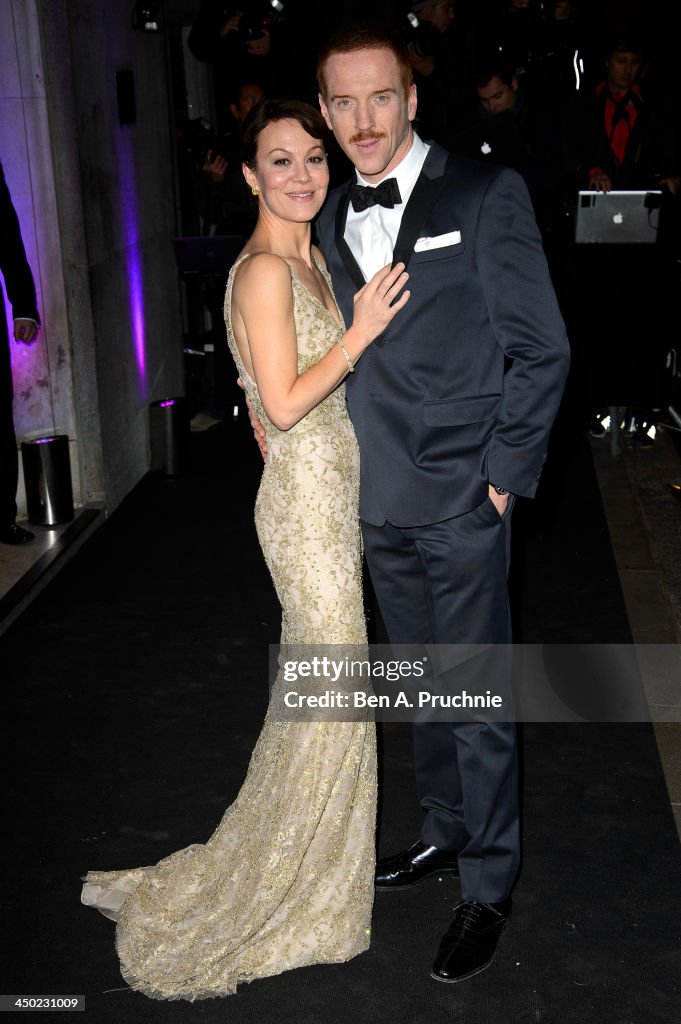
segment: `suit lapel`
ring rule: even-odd
[[[445,180],[444,176],[448,155],[446,151],[436,143],[432,143],[422,170],[415,185],[402,217],[393,255],[393,263],[402,262],[408,267],[422,225],[435,202]],[[350,198],[351,179],[344,187],[338,201],[335,220],[335,244],[348,274],[358,290],[367,282],[349,246],[345,240],[344,235]]]
[[[347,272],[358,290],[367,283],[351,250],[344,237],[350,193],[351,182],[348,182],[339,198],[335,221],[335,240],[337,248]]]
[[[393,265],[401,261],[408,268],[414,250],[414,246],[423,225],[440,192],[445,180],[444,174],[447,156],[447,152],[435,144],[432,144],[421,173],[414,187],[402,217],[393,255]]]
[[[445,182],[445,171],[449,153],[436,143],[432,143],[422,170],[417,180],[403,214],[393,254],[393,265],[402,261],[407,267],[414,252],[414,245],[420,233],[421,228],[434,204]],[[350,197],[351,179],[346,185],[339,197],[335,219],[335,243],[348,275],[358,290],[367,283],[344,236]],[[379,346],[385,345],[390,328],[386,332],[374,341]]]

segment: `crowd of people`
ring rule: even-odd
[[[508,652],[512,639],[508,585],[511,523],[515,500],[535,496],[568,374],[571,351],[546,256],[561,232],[562,186],[660,188],[673,199],[679,186],[676,149],[660,88],[647,89],[645,53],[638,38],[617,32],[606,46],[602,71],[568,97],[567,56],[581,29],[573,3],[555,3],[550,12],[513,0],[484,33],[459,32],[454,3],[412,3],[408,33],[367,22],[342,28],[323,44],[317,60],[318,105],[268,96],[273,84],[250,73],[230,90],[230,113],[240,126],[243,186],[234,172],[232,144],[208,150],[200,166],[218,226],[244,233],[242,249],[229,271],[224,306],[227,339],[266,462],[255,506],[256,532],[282,608],[280,669],[243,786],[211,837],[142,868],[88,871],[81,899],[117,922],[116,945],[125,981],[152,998],[192,1000],[233,994],[239,984],[313,964],[341,963],[368,949],[374,889],[394,895],[432,876],[455,875],[461,896],[430,964],[435,982],[460,984],[489,968],[511,915],[521,856],[518,753]],[[423,826],[399,853],[375,861],[376,785],[375,733],[370,716],[286,716],[286,665],[330,645],[342,655],[368,644],[361,581],[365,561],[390,643],[426,657],[428,685],[450,694],[461,685],[493,688],[507,714],[413,720],[413,761]],[[651,303],[653,278],[630,282],[642,258],[620,257],[617,245],[596,253],[598,296],[606,333],[636,320],[630,305]],[[257,21],[237,40],[244,12],[211,22],[218,57],[227,48],[236,66],[277,58],[277,40]],[[330,195],[329,132],[353,170]],[[242,219],[245,184],[255,214],[248,230]],[[340,674],[341,694],[357,692],[356,679]],[[304,693],[324,694],[324,679],[316,678]],[[618,337],[618,358],[630,358],[629,345]],[[624,392],[633,382],[629,371],[616,384]],[[572,70],[584,73],[577,47]]]
[[[575,390],[585,422],[596,436],[603,434],[603,411],[613,405],[650,410],[662,403],[664,355],[678,322],[674,275],[678,241],[676,196],[681,180],[681,137],[668,90],[667,69],[649,48],[644,24],[618,19],[594,21],[592,4],[575,0],[515,0],[480,5],[465,2],[417,0],[394,7],[394,24],[406,43],[418,97],[415,125],[421,137],[438,142],[455,155],[516,169],[526,181],[575,349]],[[293,31],[264,17],[265,6],[243,4],[243,14],[220,20],[218,7],[208,0],[194,27],[190,44],[196,56],[213,62],[221,152],[208,148],[195,172],[195,214],[203,234],[250,234],[258,209],[244,184],[238,150],[239,126],[250,105],[265,95],[294,96],[316,103],[316,85]],[[578,190],[662,190],[661,245],[642,249],[635,245],[574,245],[574,221]],[[351,170],[340,149],[331,147],[330,160],[332,183],[342,181]],[[628,293],[624,305],[610,301],[614,291]],[[589,317],[585,317],[584,289],[589,297]],[[647,433],[638,439],[650,444]]]
[[[362,582],[363,553],[391,644],[408,646],[415,658],[426,656],[430,685],[450,691],[461,680],[456,645],[481,646],[490,653],[466,658],[466,686],[492,685],[507,714],[454,721],[414,721],[414,768],[424,819],[420,836],[399,853],[375,862],[376,771],[373,721],[284,717],[287,673],[280,670],[243,787],[211,838],[141,869],[87,872],[81,900],[117,921],[117,948],[125,980],[151,997],[189,1000],[233,993],[238,984],[314,963],[342,963],[368,948],[374,888],[392,894],[439,873],[458,876],[462,894],[432,962],[431,978],[446,985],[465,981],[489,967],[512,912],[512,893],[520,866],[519,772],[509,659],[493,655],[511,642],[507,580],[511,519],[516,497],[533,498],[546,460],[549,435],[566,382],[569,347],[526,186],[514,170],[451,157],[437,141],[424,141],[414,129],[418,103],[409,48],[388,26],[360,24],[341,29],[324,44],[318,59],[319,109],[297,100],[265,99],[243,119],[243,174],[258,207],[256,225],[229,273],[224,309],[229,347],[249,398],[254,427],[267,455],[255,508],[257,534],[282,607],[280,668],[329,644],[337,655],[367,648]],[[355,175],[330,194],[326,149],[329,130],[353,167]],[[358,684],[351,674],[333,682],[350,698]]]

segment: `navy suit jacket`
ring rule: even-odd
[[[569,363],[569,347],[525,184],[515,171],[454,158],[438,145],[432,143],[421,174],[404,211],[393,260],[408,263],[410,298],[383,335],[370,346],[346,381],[347,403],[361,451],[360,517],[374,526],[387,521],[401,527],[429,525],[472,510],[486,499],[489,481],[529,498],[534,495],[546,455],[549,433],[560,402]],[[352,321],[353,295],[365,280],[343,236],[349,199],[349,182],[332,193],[318,220],[318,236],[346,324]],[[414,253],[416,239],[459,231],[457,243]]]
[[[26,257],[17,216],[13,206],[2,168],[0,163],[0,272],[3,276],[6,294],[12,307],[13,318],[29,318],[39,323],[34,282]],[[6,322],[4,316],[0,316],[0,345],[6,342]]]

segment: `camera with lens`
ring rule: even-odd
[[[269,0],[269,3],[252,2],[243,4],[241,8],[231,9],[223,7],[222,12],[225,22],[240,14],[237,33],[244,43],[261,38],[266,30],[270,28],[273,23],[281,19],[284,11],[284,4],[278,0]]]
[[[433,56],[433,48],[431,34],[424,32],[417,32],[411,38],[407,40],[407,48],[409,52],[419,57],[428,58]]]
[[[249,14],[245,14],[240,17],[238,28],[238,34],[245,43],[262,37],[269,24],[269,18],[265,17],[260,17]]]
[[[202,117],[186,121],[180,130],[179,135],[182,152],[188,161],[199,169],[203,167],[210,151],[212,160],[221,155],[225,160],[229,160],[229,147],[228,139],[217,132],[206,118]]]
[[[427,23],[420,21],[415,14],[409,13],[407,16],[409,26],[406,33],[406,43],[408,51],[415,56],[426,58],[434,57],[433,32],[431,26]]]

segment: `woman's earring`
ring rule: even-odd
[[[251,186],[251,191],[253,196],[258,196],[259,194],[259,189],[255,186]]]

